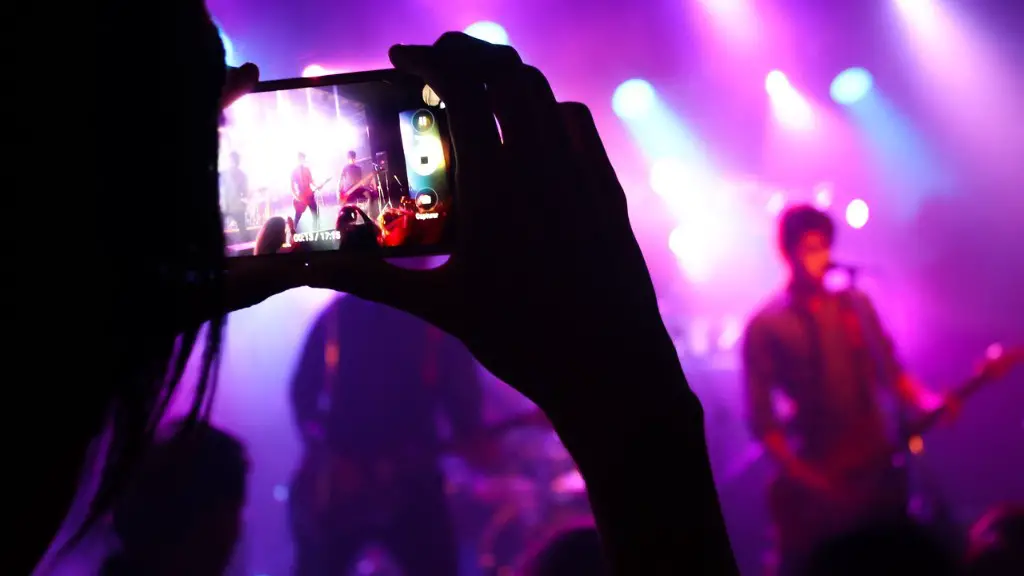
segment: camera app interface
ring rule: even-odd
[[[229,256],[278,254],[298,251],[427,247],[440,243],[444,224],[452,202],[447,174],[446,149],[442,139],[443,105],[434,98],[398,94],[399,88],[381,81],[254,93],[237,100],[226,112],[221,131],[219,169],[221,206]]]

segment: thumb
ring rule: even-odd
[[[335,257],[311,262],[307,265],[306,284],[311,287],[329,289],[350,294],[362,299],[386,305],[403,311],[435,324],[441,320],[441,310],[446,307],[444,284],[445,272],[444,268],[425,270],[406,269],[393,265],[382,259],[370,256]]]

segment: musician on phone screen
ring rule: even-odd
[[[825,273],[835,266],[830,259],[836,226],[828,215],[810,206],[796,206],[782,213],[778,232],[779,248],[789,270],[788,288],[754,315],[746,327],[742,354],[749,421],[754,435],[781,469],[779,478],[769,491],[769,503],[778,538],[778,572],[793,574],[814,545],[823,538],[855,528],[863,523],[902,517],[906,512],[908,498],[906,480],[891,464],[895,422],[890,405],[928,411],[937,408],[942,400],[917,384],[905,371],[869,297],[853,289],[830,291],[824,285]],[[774,407],[779,392],[796,405],[792,417],[785,423]]]
[[[306,155],[300,151],[297,158],[298,164],[292,173],[290,188],[293,198],[294,216],[293,220],[296,226],[307,209],[311,212],[315,229],[319,229],[319,208],[316,198],[316,194],[312,174],[306,163]]]

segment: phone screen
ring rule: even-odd
[[[237,100],[225,111],[220,132],[219,180],[221,205],[228,256],[303,254],[327,251],[381,251],[388,256],[444,254],[449,250],[451,236],[447,221],[453,207],[450,148],[443,104],[425,83],[393,71],[383,71],[261,83],[255,91]]]

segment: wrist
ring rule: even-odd
[[[585,482],[593,511],[616,573],[681,573],[702,565],[704,573],[732,574],[736,572],[707,452],[702,407],[679,370],[679,378],[624,381],[618,384],[622,394],[617,403],[601,402],[589,404],[568,421],[564,418],[554,425],[576,463]]]

